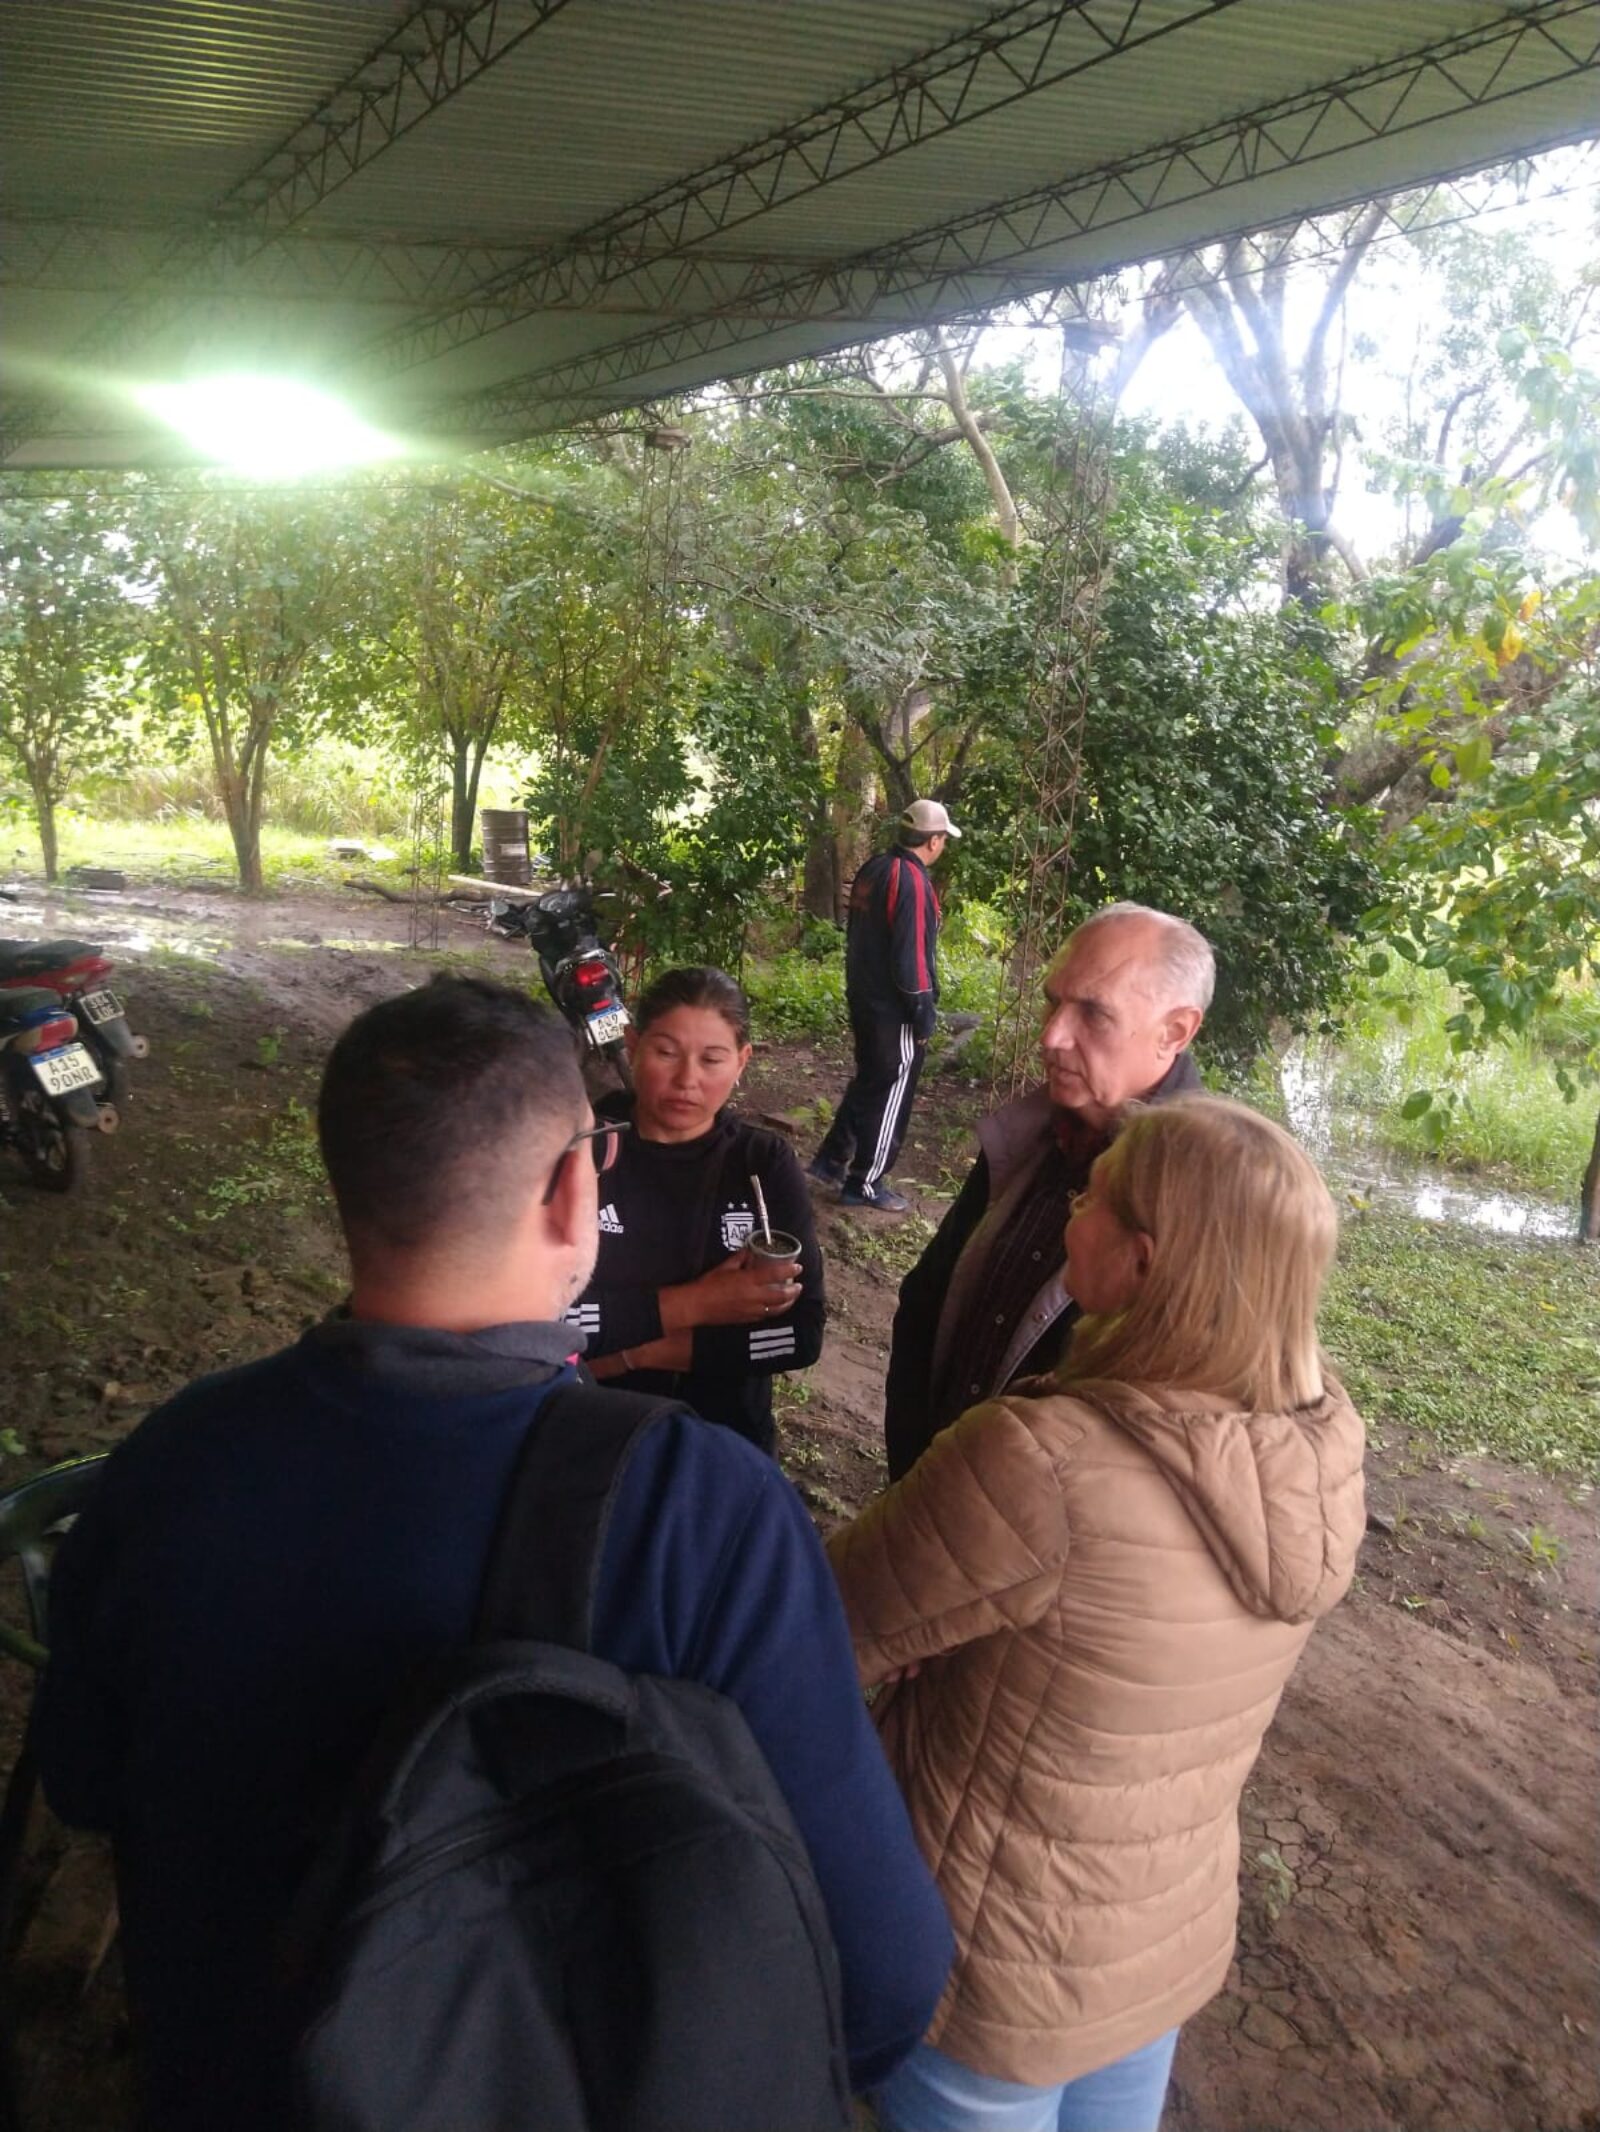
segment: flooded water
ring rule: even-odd
[[[1570,1210],[1546,1200],[1464,1180],[1443,1181],[1438,1173],[1396,1164],[1376,1173],[1336,1159],[1328,1164],[1330,1182],[1364,1202],[1378,1201],[1400,1206],[1420,1220],[1473,1228],[1500,1235],[1559,1240],[1574,1237],[1577,1224],[1576,1205]]]
[[[1340,1185],[1364,1199],[1401,1205],[1417,1219],[1470,1227],[1504,1235],[1556,1239],[1572,1237],[1577,1226],[1576,1211],[1539,1198],[1473,1182],[1371,1147],[1371,1120],[1335,1102],[1335,1058],[1326,1046],[1301,1041],[1294,1043],[1278,1060],[1278,1080],[1288,1127]]]
[[[1294,1042],[1278,1059],[1278,1080],[1288,1128],[1309,1152],[1322,1161],[1332,1154],[1334,1111],[1332,1063],[1324,1050],[1312,1048],[1304,1039]]]
[[[209,908],[209,899],[189,893],[160,896],[159,904],[113,892],[74,891],[69,907],[53,898],[14,902],[0,900],[0,937],[85,937],[134,957],[159,952],[215,962],[240,946],[298,955],[330,948],[345,952],[387,954],[405,951],[408,943],[404,937],[359,936],[348,931],[348,908],[337,912],[344,925],[336,934],[299,933],[286,929],[284,912],[270,905],[229,900],[219,908]],[[409,915],[401,905],[401,925]]]

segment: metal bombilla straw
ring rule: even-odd
[[[752,1174],[750,1182],[764,1240],[770,1248],[772,1242],[772,1237],[766,1204],[759,1179]]]

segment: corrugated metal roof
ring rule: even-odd
[[[496,439],[1104,269],[1135,258],[1587,134],[1600,128],[1600,0],[891,0],[345,0],[6,0],[0,11],[0,124],[9,152],[0,248],[9,463],[125,463],[162,450],[118,396],[128,380],[243,361],[318,369],[390,420],[467,442]]]

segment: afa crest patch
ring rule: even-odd
[[[748,1207],[730,1207],[724,1210],[721,1221],[721,1235],[724,1248],[731,1253],[742,1250],[748,1242],[755,1226],[754,1215]]]

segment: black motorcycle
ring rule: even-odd
[[[56,994],[77,1022],[78,1038],[96,1062],[102,1081],[97,1095],[124,1113],[129,1093],[128,1062],[148,1055],[148,1040],[131,1032],[122,998],[108,986],[115,966],[97,945],[74,937],[38,940],[0,939],[0,989],[45,989]]]
[[[548,995],[578,1035],[583,1048],[586,1083],[592,1098],[632,1085],[624,1038],[632,1019],[623,1001],[621,973],[615,958],[599,936],[594,894],[585,886],[553,889],[527,901],[496,899],[490,903],[489,926],[503,936],[526,939],[534,950]]]
[[[101,1068],[80,1040],[77,1020],[53,991],[12,987],[0,988],[0,1142],[14,1147],[32,1179],[45,1189],[66,1193],[80,1180],[86,1160],[86,1132],[111,1129],[117,1119],[114,1107],[97,1101],[95,1092],[102,1082]]]

